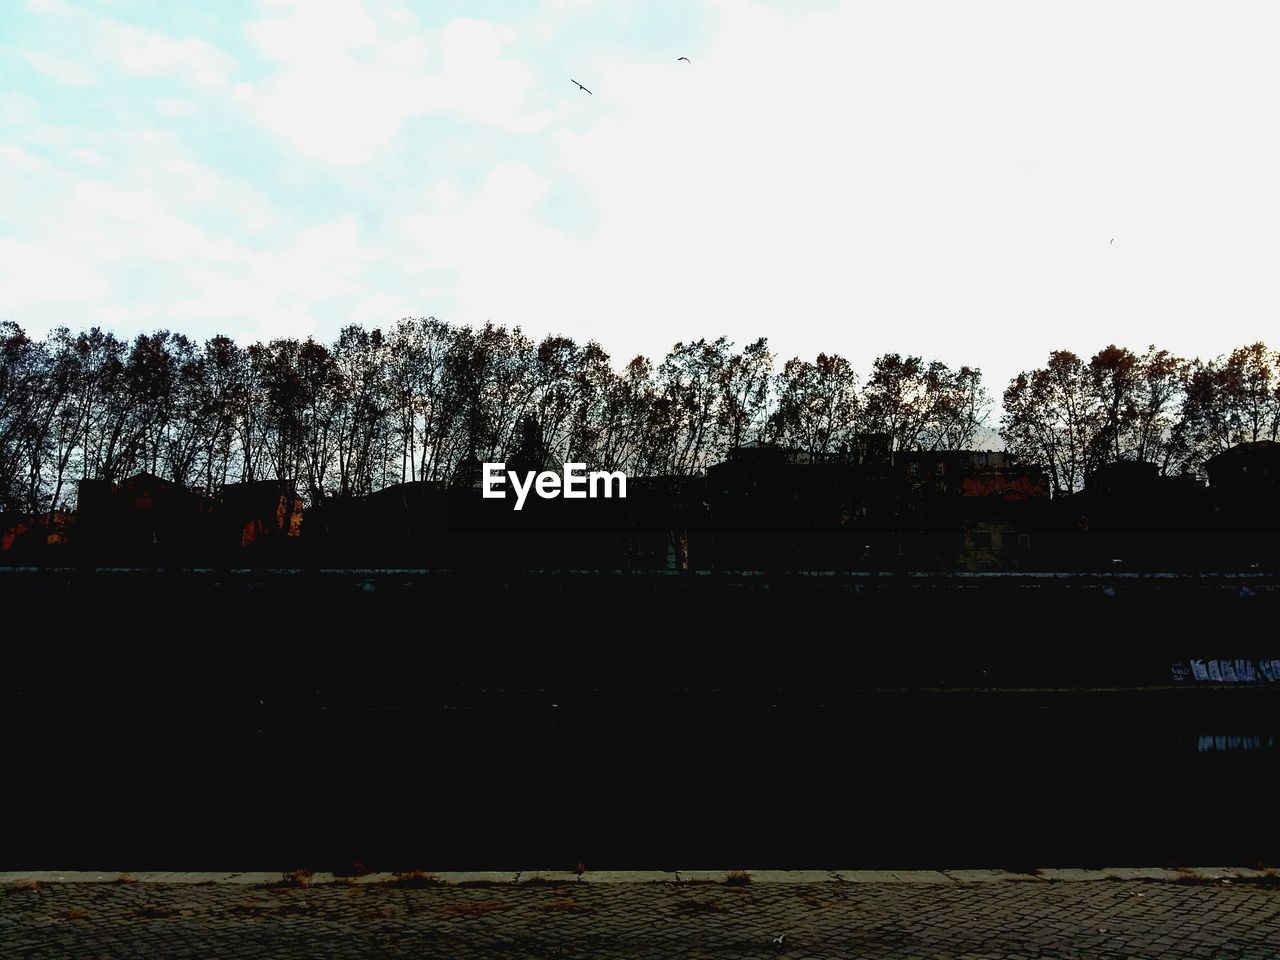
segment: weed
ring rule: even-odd
[[[312,885],[314,874],[312,870],[304,868],[283,873],[281,880],[266,883],[265,886],[275,888],[306,888]]]
[[[364,862],[359,860],[354,860],[336,868],[333,871],[334,876],[346,878],[364,876],[371,872]]]
[[[405,888],[420,888],[444,884],[443,880],[434,874],[418,869],[395,874],[392,879],[385,881],[386,885]]]

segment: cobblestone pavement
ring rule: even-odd
[[[803,883],[647,882],[603,883],[580,882],[443,884],[420,878],[399,883],[331,884],[309,886],[132,882],[0,884],[0,956],[41,958],[220,957],[555,957],[704,957],[999,958],[1021,960],[1036,958],[1280,958],[1280,889],[1268,883],[1131,881],[938,883],[848,883],[834,879]]]

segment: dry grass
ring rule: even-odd
[[[722,903],[715,900],[694,899],[681,901],[676,908],[691,913],[716,913],[725,912],[728,908]]]
[[[273,888],[306,888],[312,885],[314,874],[312,870],[306,868],[283,873],[281,880],[266,883],[265,886]]]
[[[385,881],[385,885],[406,888],[420,888],[439,885],[445,883],[442,879],[432,873],[418,869],[395,874],[390,880]]]
[[[728,872],[725,876],[724,884],[731,886],[744,886],[751,884],[751,878],[748,872],[740,870],[733,870]]]
[[[60,919],[67,920],[76,920],[85,919],[89,917],[88,911],[80,907],[72,906],[59,911],[57,915]]]
[[[127,872],[122,872],[116,879],[114,882],[122,884],[130,884],[139,882]]]
[[[38,890],[40,885],[38,880],[32,879],[24,879],[16,881],[13,885],[14,891],[23,890]]]
[[[332,874],[336,877],[345,878],[350,878],[364,876],[372,872],[363,861],[355,860],[334,869]]]
[[[242,899],[231,906],[231,911],[238,914],[255,915],[261,912],[266,905],[260,902],[247,899]]]

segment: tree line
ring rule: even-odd
[[[552,335],[535,342],[516,326],[468,327],[429,318],[402,320],[387,331],[348,325],[332,343],[284,338],[242,346],[222,335],[201,342],[163,329],[124,341],[109,331],[57,329],[39,340],[9,321],[0,322],[0,510],[35,513],[71,504],[79,479],[116,481],[141,471],[212,492],[231,482],[293,479],[309,502],[367,493],[402,481],[450,481],[473,459],[539,466],[569,462],[639,475],[695,475],[741,444],[759,440],[831,455],[847,448],[859,433],[884,433],[896,450],[963,449],[979,441],[992,407],[979,369],[893,353],[876,358],[865,377],[834,353],[778,363],[763,337],[739,349],[725,338],[678,343],[658,363],[639,355],[617,369],[601,345]],[[1088,361],[1056,351],[1044,368],[1022,373],[1006,389],[1000,434],[1010,452],[1047,470],[1057,490],[1078,489],[1088,471],[1111,459],[1151,459],[1165,472],[1194,472],[1205,457],[1243,439],[1275,438],[1280,410],[1280,358],[1259,343],[1205,364],[1152,349],[1140,356],[1111,345]]]
[[[1018,374],[1004,391],[1000,435],[1008,452],[1023,462],[1043,467],[1055,493],[1081,490],[1089,473],[1111,462],[1126,460],[1155,463],[1161,475],[1201,476],[1205,460],[1242,442],[1275,441],[1280,430],[1280,354],[1258,341],[1207,361],[1182,358],[1151,345],[1142,355],[1111,344],[1085,360],[1070,351],[1052,351],[1044,367]]]

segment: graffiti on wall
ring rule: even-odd
[[[1201,660],[1176,661],[1171,668],[1174,680],[1225,683],[1257,683],[1280,682],[1280,659],[1214,659]]]

